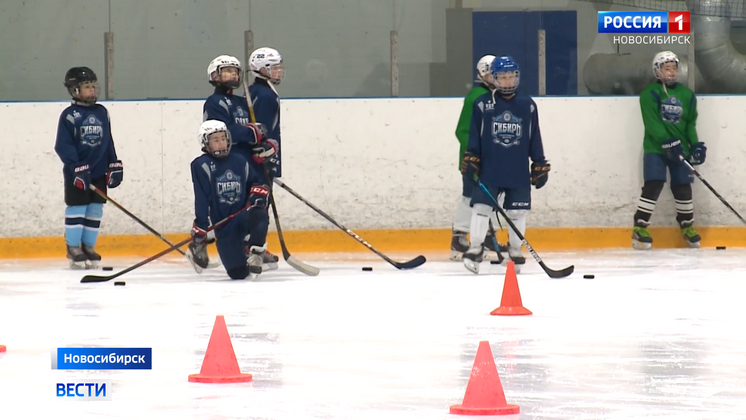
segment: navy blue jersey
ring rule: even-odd
[[[529,96],[517,95],[507,100],[491,92],[478,97],[474,104],[467,150],[481,159],[480,178],[486,186],[494,188],[530,188],[530,179],[529,156],[533,162],[545,162],[536,104]]]
[[[250,170],[248,162],[244,157],[231,152],[227,157],[219,159],[214,158],[206,153],[191,161],[191,170],[195,199],[195,219],[194,224],[201,229],[207,229],[211,223],[216,223],[246,207],[251,185],[262,184],[256,172]],[[216,231],[216,236],[221,236],[219,227]]]
[[[103,105],[97,104],[90,106],[85,106],[73,104],[63,111],[59,118],[57,135],[55,145],[55,150],[63,163],[63,172],[65,179],[69,180],[73,178],[73,168],[87,164],[90,168],[91,175],[93,179],[104,176],[108,171],[108,164],[118,161],[113,141],[108,111]]]
[[[223,88],[217,87],[212,95],[207,98],[203,106],[203,121],[210,120],[218,120],[224,122],[231,134],[233,146],[230,152],[242,155],[245,159],[250,161],[252,154],[252,146],[256,144],[257,140],[255,136],[254,131],[245,125],[252,123],[248,108],[248,104],[246,98],[242,96],[233,95],[231,91],[227,91]]]
[[[281,143],[280,120],[280,98],[273,88],[269,86],[268,82],[258,77],[253,84],[249,87],[250,94],[257,122],[263,124],[268,130],[268,137],[277,141],[279,148],[277,152],[278,164],[276,177],[281,177]]]

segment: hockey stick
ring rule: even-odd
[[[729,209],[746,225],[746,220],[720,195],[699,173],[684,157],[680,155],[679,157],[681,161],[685,163],[692,172],[712,193]]]
[[[82,283],[91,283],[106,282],[121,276],[153,261],[193,241],[193,237],[190,237],[142,261],[119,272],[109,276],[86,275],[79,281]],[[248,205],[237,212],[230,215],[206,229],[205,232],[211,231],[221,226],[248,209],[252,206]]]
[[[171,242],[160,233],[151,227],[114,200],[100,190],[91,183],[90,189],[109,202],[126,214],[147,230],[169,245],[175,245]],[[184,251],[179,248],[175,248],[179,253],[186,257],[197,273],[202,273],[202,268],[195,264]],[[209,263],[207,268],[215,268],[221,265],[218,261],[214,263]]]
[[[288,250],[283,236],[278,213],[276,206],[272,189],[270,184],[269,193],[269,205],[271,206],[279,240],[284,259],[290,266],[303,273],[310,276],[317,276],[320,271],[317,267],[308,264],[292,256]],[[256,119],[251,98],[245,77],[242,77],[242,84],[247,102],[252,123],[256,124]],[[271,182],[266,166],[263,166],[264,177],[267,182]]]
[[[389,263],[399,269],[410,269],[418,267],[426,262],[426,258],[421,255],[411,260],[402,263],[394,261],[384,254],[380,252],[359,236],[338,222],[333,218],[301,196],[282,181],[278,179],[274,179],[274,183],[280,186],[308,206],[325,218],[334,225],[352,237]]]
[[[497,211],[501,214],[511,228],[521,240],[523,244],[547,274],[551,278],[562,278],[571,275],[574,271],[574,264],[561,270],[553,270],[546,266],[541,258],[534,250],[526,239],[498,203],[496,199],[492,196],[487,188],[475,174],[474,179],[485,194],[489,197],[496,207]]]
[[[309,276],[315,276],[319,274],[320,270],[316,267],[310,265],[304,262],[299,260],[290,254],[285,243],[280,223],[278,212],[275,203],[274,196],[270,188],[269,200],[272,210],[283,255],[284,258],[288,264],[297,270]]]

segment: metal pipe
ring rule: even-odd
[[[583,67],[583,80],[591,95],[637,95],[648,85],[656,80],[652,68],[653,55],[649,54],[599,54],[591,55]],[[679,56],[680,66],[679,82],[686,83],[688,75],[687,57]],[[704,81],[700,72],[695,71],[695,82],[698,87],[704,86]]]

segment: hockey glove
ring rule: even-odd
[[[268,133],[267,129],[263,124],[259,123],[251,123],[246,125],[250,130],[254,137],[254,141],[249,144],[258,144],[262,142],[266,138]]]
[[[703,142],[698,142],[692,146],[691,150],[690,163],[693,165],[700,165],[704,163],[706,158],[706,154],[707,148]]]
[[[275,155],[279,148],[278,142],[273,139],[266,139],[260,143],[259,143],[252,148],[252,158],[257,164],[261,164],[268,158]]]
[[[80,166],[73,168],[73,174],[74,176],[73,183],[76,188],[87,191],[91,182],[91,177],[89,167],[89,165],[85,164]]]
[[[209,257],[207,251],[207,233],[202,229],[195,225],[193,225],[191,235],[193,239],[188,246],[188,250],[192,261],[200,267],[204,269],[208,267],[209,261]]]
[[[248,200],[252,207],[259,207],[265,209],[267,208],[269,189],[268,185],[255,185],[250,188],[250,194]]]
[[[683,156],[683,149],[681,143],[678,139],[673,138],[663,142],[661,146],[665,154],[667,159],[671,162],[680,162],[680,156]]]
[[[461,165],[461,173],[467,177],[467,179],[473,179],[479,176],[481,164],[481,160],[478,156],[474,155],[467,151],[464,155]]]
[[[114,188],[118,187],[121,183],[123,179],[123,166],[121,160],[119,160],[109,164],[107,175],[107,184],[108,188]]]
[[[542,188],[548,180],[548,174],[551,169],[551,165],[547,162],[533,162],[531,170],[531,184],[535,186],[537,190],[538,189]]]

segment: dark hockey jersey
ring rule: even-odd
[[[251,160],[252,152],[252,146],[256,144],[257,140],[253,130],[246,126],[252,122],[248,108],[248,104],[245,97],[232,94],[232,91],[221,87],[217,87],[212,95],[207,98],[203,106],[203,121],[210,120],[218,120],[224,122],[231,134],[233,145],[230,153],[236,153],[241,155],[247,160]]]
[[[507,100],[491,92],[478,97],[474,104],[467,151],[481,158],[480,179],[489,188],[530,188],[530,175],[529,158],[534,162],[545,162],[536,104],[529,96],[517,95]]]
[[[251,186],[264,183],[257,172],[250,169],[248,162],[243,156],[232,152],[227,157],[219,159],[214,158],[206,153],[191,161],[191,172],[194,189],[195,203],[195,217],[194,224],[202,229],[207,229],[211,223],[217,223],[232,214],[237,212],[246,206]],[[222,236],[219,227],[216,231],[216,236]]]
[[[107,110],[103,105],[97,104],[90,106],[84,106],[76,104],[72,104],[61,113],[58,124],[57,136],[55,143],[55,151],[63,163],[63,173],[66,180],[73,179],[73,168],[86,164],[89,165],[91,176],[94,179],[104,176],[108,170],[108,164],[118,161],[112,137],[109,114]]]
[[[279,97],[265,79],[257,78],[249,88],[250,93],[253,104],[256,120],[267,128],[269,138],[274,139],[278,142],[279,148],[277,154],[278,162],[276,177],[281,177],[281,169],[282,165],[281,152],[280,113],[280,101]]]

